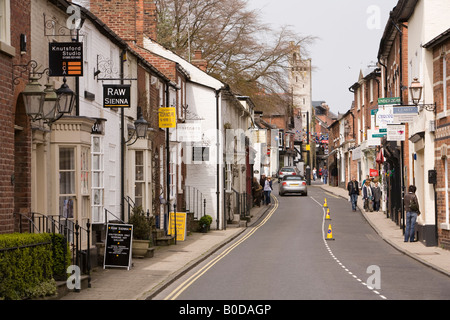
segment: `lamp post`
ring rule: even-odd
[[[35,66],[30,74],[29,81],[22,92],[22,95],[25,109],[32,122],[42,120],[49,125],[58,120],[63,116],[72,112],[76,99],[76,95],[69,87],[66,83],[66,78],[63,79],[64,83],[59,89],[55,91],[52,84],[46,83],[44,91],[38,80],[49,70],[47,69],[42,72],[35,72]]]
[[[38,121],[42,116],[42,110],[45,99],[46,94],[42,89],[41,85],[38,81],[40,78],[33,74],[29,76],[29,81],[25,87],[24,91],[22,92],[23,100],[25,106],[26,114],[30,117],[32,121]]]
[[[420,102],[422,98],[423,87],[419,81],[418,82],[418,78],[414,78],[409,89],[410,89],[411,99],[413,103],[415,106],[419,106],[427,111],[430,111],[435,112],[436,110],[436,103],[432,104],[420,104]]]

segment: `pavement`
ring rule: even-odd
[[[153,258],[133,259],[130,270],[119,268],[95,268],[91,273],[91,288],[85,288],[78,292],[70,292],[59,300],[146,300],[155,295],[221,248],[235,239],[247,229],[258,223],[261,219],[272,207],[272,205],[251,208],[251,219],[246,226],[235,224],[228,225],[226,230],[213,230],[207,233],[193,233],[187,237],[185,242],[178,241],[176,245],[156,247]],[[427,247],[420,242],[404,242],[402,231],[397,225],[382,212],[364,212],[361,196],[358,200],[358,207],[368,222],[384,240],[398,250],[424,264],[438,271],[450,276],[450,251],[437,247]],[[330,194],[348,199],[348,195],[345,189],[324,185],[316,181],[312,187],[320,187]]]

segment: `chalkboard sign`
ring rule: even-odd
[[[129,271],[131,264],[131,258],[132,254],[131,249],[132,243],[133,227],[132,225],[118,224],[108,224],[107,226],[106,241],[104,259],[104,268],[109,267],[126,267]]]

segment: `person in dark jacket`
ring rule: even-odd
[[[378,181],[376,181],[373,188],[373,193],[374,201],[373,199],[374,205],[373,210],[378,212],[380,209],[380,205],[382,194],[382,192]]]
[[[417,218],[420,214],[420,211],[416,194],[415,195],[416,190],[415,186],[411,185],[408,189],[408,193],[404,197],[404,205],[406,213],[406,222],[405,229],[404,242],[414,242],[415,240],[414,238],[415,226]],[[414,201],[416,205],[415,209],[413,205]]]
[[[348,193],[349,191],[350,200],[352,204],[352,211],[356,211],[358,196],[360,193],[359,184],[357,180],[353,177],[351,181],[348,183],[347,187]]]

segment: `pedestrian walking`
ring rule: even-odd
[[[327,166],[325,165],[323,170],[322,171],[323,179],[323,183],[326,184],[327,184],[328,172]]]
[[[317,177],[317,170],[314,166],[313,171],[313,180],[316,181]]]
[[[256,177],[254,177],[253,180],[252,188],[253,196],[253,205],[256,206],[260,207],[261,203],[262,193],[263,188],[262,187],[259,183]]]
[[[362,188],[362,198],[364,202],[364,210],[372,212],[373,210],[373,191],[371,185],[370,179],[369,179],[365,181],[365,183]]]
[[[415,226],[417,219],[420,214],[420,210],[418,201],[417,197],[415,193],[417,188],[412,184],[408,189],[408,194],[406,194],[404,198],[404,202],[406,214],[406,222],[405,229],[404,242],[409,242],[407,241],[414,242],[415,240]]]
[[[270,196],[271,194],[272,189],[273,191],[271,177],[267,177],[265,181],[264,189],[265,203],[267,205],[269,205],[271,202]]]
[[[358,197],[360,193],[359,184],[357,180],[353,177],[351,181],[348,183],[347,188],[352,206],[352,211],[356,211]]]
[[[374,205],[373,210],[379,212],[380,208],[381,196],[382,198],[382,192],[378,181],[375,181],[375,183],[373,189],[373,195],[374,201],[373,199]]]

